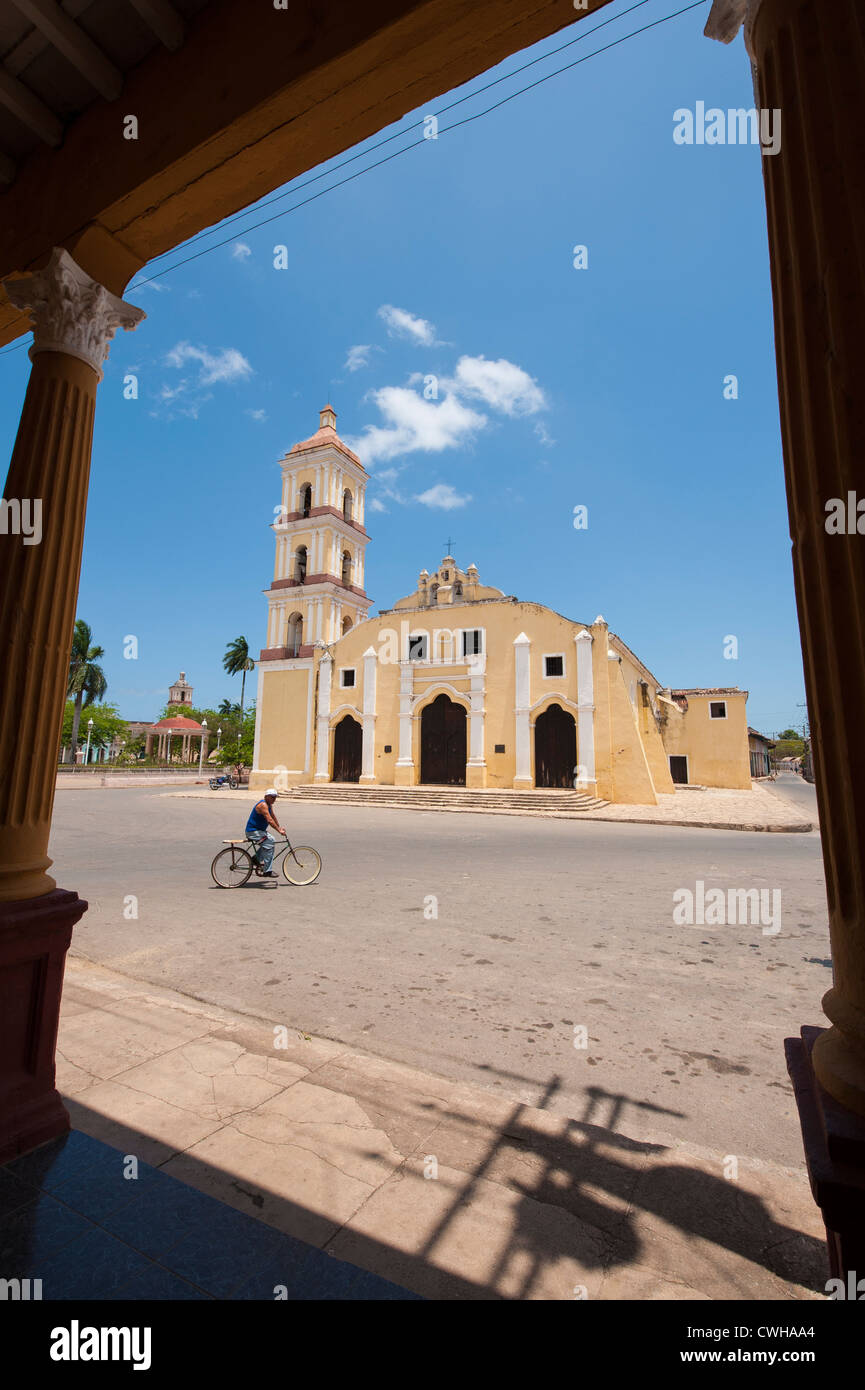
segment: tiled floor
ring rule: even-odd
[[[42,1300],[287,1300],[413,1300],[417,1296],[233,1209],[151,1166],[138,1162],[136,1177],[124,1176],[130,1166],[120,1151],[75,1130],[68,1135],[0,1167],[0,1278],[42,1280]]]

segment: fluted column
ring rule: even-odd
[[[0,1050],[0,1163],[66,1131],[70,1121],[55,1086],[55,1053],[64,964],[73,928],[88,905],[73,891],[58,889],[47,871],[51,863],[47,853],[61,722],[66,694],[86,509],[96,389],[111,338],[118,327],[133,328],[144,315],[93,281],[64,250],[54,249],[44,269],[3,282],[11,304],[29,311],[33,322],[32,367],[4,494],[13,514],[26,500],[30,524],[38,514],[40,526],[0,537],[0,708],[5,716],[0,725],[0,1016],[4,1046]]]
[[[744,8],[746,41],[755,67],[759,105],[783,112],[781,152],[762,159],[767,205],[781,418],[794,567],[829,902],[834,984],[822,1003],[833,1026],[814,1044],[814,1069],[826,1092],[865,1117],[865,780],[862,775],[861,717],[865,704],[865,537],[857,529],[856,494],[865,496],[865,21],[861,0],[751,0]],[[847,528],[837,535],[827,529],[834,498],[845,505]]]
[[[30,310],[34,326],[32,368],[4,495],[14,503],[26,499],[41,509],[41,542],[28,545],[26,536],[2,536],[3,583],[0,587],[0,706],[7,714],[0,732],[0,900],[25,900],[53,890],[47,852],[57,756],[66,691],[85,519],[96,389],[110,340],[118,326],[133,328],[144,314],[110,294],[84,273],[65,251],[55,250],[43,271],[5,281],[7,296],[16,307]]]

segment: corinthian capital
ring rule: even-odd
[[[3,285],[8,299],[15,307],[29,311],[33,325],[34,341],[30,351],[31,358],[39,351],[55,351],[69,354],[87,362],[102,377],[102,365],[108,356],[110,343],[117,329],[133,330],[146,315],[144,311],[115,296],[87,274],[63,248],[54,248],[46,265],[37,272],[4,280]]]
[[[736,37],[743,23],[745,27],[745,41],[749,54],[752,54],[751,33],[762,0],[714,0],[704,31],[705,36],[730,44]]]

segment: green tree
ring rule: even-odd
[[[255,661],[250,657],[247,638],[240,636],[227,645],[223,663],[225,672],[231,676],[242,673],[242,682],[240,706],[240,714],[242,724],[245,693],[245,681],[247,672],[254,670]]]
[[[218,760],[221,765],[233,767],[240,778],[244,767],[251,767],[254,754],[255,720],[255,702],[246,712],[242,729],[235,729],[230,737],[223,741]]]
[[[91,746],[102,746],[111,745],[115,739],[122,738],[126,725],[117,707],[110,704],[101,703],[90,706],[90,716],[94,722],[91,734]],[[67,745],[71,742],[76,713],[74,700],[68,700],[65,706],[61,742]]]
[[[104,648],[92,645],[92,629],[81,619],[75,622],[67,688],[67,695],[73,702],[74,708],[66,761],[73,762],[77,745],[79,728],[82,710],[89,707],[95,700],[102,700],[107,690],[107,682],[101,667],[97,663],[104,655]]]
[[[788,728],[780,733],[777,738],[780,740],[788,740],[801,741],[801,734],[796,730],[792,728]]]

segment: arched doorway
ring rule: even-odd
[[[466,710],[442,693],[421,712],[421,784],[466,785]]]
[[[537,717],[535,724],[535,786],[541,788],[573,788],[577,761],[576,725],[573,716],[557,704],[553,704]]]
[[[345,715],[336,726],[334,736],[333,771],[332,782],[359,782],[362,768],[362,728],[359,722],[350,715]]]

